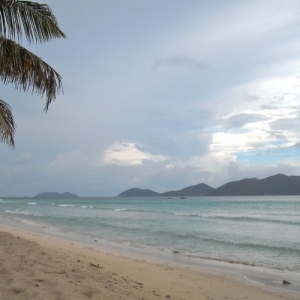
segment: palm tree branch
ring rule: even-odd
[[[47,111],[50,104],[56,97],[60,90],[62,90],[62,77],[49,65],[40,58],[15,42],[0,36],[0,77],[4,84],[14,84],[16,88],[26,91],[30,89],[34,92],[42,96],[46,93],[46,100],[45,111]]]
[[[59,29],[57,21],[51,9],[48,5],[29,1],[7,0],[0,0],[0,34],[7,38],[20,41],[23,35],[24,34],[29,43],[34,42],[44,42],[54,38],[66,37],[66,35]]]
[[[11,109],[11,107],[5,102],[1,100],[0,101],[0,139],[1,141],[6,143],[12,147],[13,149],[15,145],[14,143],[15,125],[13,115]]]

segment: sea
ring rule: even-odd
[[[187,197],[183,199],[178,197],[152,198],[86,198],[82,197],[71,199],[7,198],[0,199],[0,224],[5,225],[15,222],[19,227],[28,226],[32,228],[38,228],[40,232],[62,238],[73,240],[80,240],[101,245],[113,245],[120,249],[162,258],[167,260],[192,266],[210,266],[233,273],[239,273],[247,279],[269,286],[288,289],[295,292],[300,296],[300,196],[207,197]],[[292,285],[282,286],[282,279],[290,281]]]

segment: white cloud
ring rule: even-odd
[[[260,150],[266,151],[272,149],[290,147],[300,140],[299,123],[298,121],[300,108],[299,104],[300,98],[300,79],[294,76],[288,77],[266,78],[231,88],[222,92],[217,102],[222,104],[226,111],[219,116],[219,121],[217,121],[217,132],[214,132],[210,148],[213,151],[222,151],[230,153],[247,152],[247,151]],[[257,95],[254,100],[249,101],[249,95]],[[291,123],[295,126],[286,125]]]
[[[220,172],[221,169],[225,167],[231,162],[236,161],[236,160],[235,156],[225,151],[216,151],[199,157],[195,156],[190,158],[185,164],[189,167],[199,168],[199,170],[211,173],[215,173]]]
[[[141,165],[148,161],[157,162],[166,161],[168,158],[162,155],[155,155],[150,153],[146,151],[143,151],[140,145],[133,143],[115,143],[104,152],[104,156],[102,162],[105,165],[109,165],[132,166]]]
[[[214,186],[245,177],[261,177],[280,172],[288,174],[299,174],[299,148],[291,147],[300,143],[300,85],[299,0],[199,1],[194,0],[188,5],[182,1],[165,0],[154,6],[151,1],[139,1],[131,4],[111,1],[90,1],[85,10],[82,24],[78,24],[76,16],[81,13],[79,1],[74,1],[74,14],[68,14],[69,6],[64,2],[53,1],[51,5],[68,36],[65,40],[39,48],[37,54],[51,63],[63,77],[64,91],[51,106],[48,114],[42,114],[45,99],[15,91],[12,86],[3,87],[1,98],[8,101],[13,108],[17,125],[16,150],[12,151],[4,144],[0,156],[1,193],[8,195],[30,195],[44,191],[69,191],[84,195],[115,195],[125,189],[136,186],[163,191],[205,182]],[[136,141],[136,143],[116,143],[116,141]],[[163,8],[169,7],[167,19]],[[93,33],[94,28],[98,28],[97,39]],[[153,63],[159,68],[154,72]],[[84,36],[85,44],[79,43]],[[87,49],[93,49],[85,56]]]

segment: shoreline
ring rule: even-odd
[[[179,262],[171,262],[151,257],[144,257],[133,253],[129,256],[126,252],[104,247],[95,243],[88,244],[59,238],[41,233],[31,232],[27,230],[0,225],[0,232],[0,261],[4,262],[4,268],[0,269],[3,275],[7,271],[13,270],[12,260],[17,260],[18,280],[14,283],[21,286],[20,298],[2,298],[6,299],[26,299],[26,292],[30,299],[41,299],[32,294],[38,287],[42,287],[46,281],[50,283],[49,287],[44,287],[44,299],[68,299],[67,294],[71,295],[70,284],[72,288],[72,294],[76,293],[76,299],[158,299],[163,298],[168,299],[225,299],[236,299],[237,294],[240,299],[246,298],[251,299],[284,299],[292,300],[299,299],[300,294],[287,290],[277,289],[259,285],[236,274],[227,273],[220,270],[208,267],[199,267],[193,268]],[[5,284],[0,279],[0,292],[4,295],[16,292],[16,287]],[[20,268],[25,272],[32,274],[37,273],[41,274],[32,277],[32,287],[28,286],[28,276],[21,277]],[[42,264],[46,264],[45,268],[56,269],[53,273],[48,273],[38,268]],[[26,253],[37,256],[30,263]],[[86,295],[85,290],[93,291],[90,297]],[[12,259],[11,253],[8,252],[8,248],[16,253]],[[52,290],[57,285],[64,284],[61,288]],[[73,276],[82,277],[79,281],[74,280]],[[18,242],[22,241],[22,249],[19,249]],[[53,283],[60,278],[66,281]],[[11,234],[15,237],[8,236],[3,237],[3,234]],[[5,239],[10,241],[9,245],[4,243]],[[64,295],[58,297],[58,290]],[[34,280],[44,280],[38,283]],[[63,260],[57,259],[63,256]],[[100,276],[101,280],[95,280]],[[85,272],[85,275],[79,275]]]
[[[41,223],[8,217],[0,216],[0,224],[7,227],[43,236],[47,236],[61,241],[65,241],[79,244],[86,247],[88,246],[105,253],[112,253],[115,255],[119,255],[134,259],[144,260],[153,263],[166,263],[184,268],[189,268],[196,271],[210,273],[223,276],[228,276],[233,279],[243,282],[245,280],[250,283],[263,288],[290,294],[300,297],[300,273],[284,270],[263,268],[262,267],[216,259],[207,259],[197,256],[196,257],[177,253],[169,253],[155,249],[149,249],[135,245],[118,243],[100,239],[91,235],[86,235],[74,232],[65,231],[58,228]],[[283,279],[293,283],[290,285],[282,285]]]

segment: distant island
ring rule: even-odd
[[[51,192],[47,192],[45,193],[41,193],[33,197],[34,198],[65,198],[63,199],[68,198],[78,198],[78,196],[74,194],[67,192],[63,193]]]
[[[233,181],[225,184],[217,188],[210,187],[208,184],[202,183],[192,186],[187,187],[177,191],[168,191],[163,193],[159,193],[147,189],[131,188],[119,194],[118,197],[174,197],[197,196],[251,196],[268,195],[272,196],[281,195],[300,195],[300,176],[289,176],[282,174],[278,174],[262,179],[252,178],[248,178],[237,181]]]

